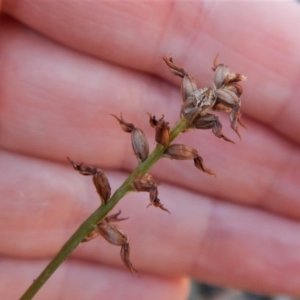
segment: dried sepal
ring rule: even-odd
[[[173,144],[168,147],[164,153],[165,157],[178,160],[189,160],[193,159],[194,161],[194,165],[199,169],[211,175],[216,175],[213,171],[205,167],[203,163],[203,159],[199,156],[197,150],[194,149],[182,144]]]
[[[218,55],[217,55],[213,63],[213,68],[211,68],[215,71],[214,78],[214,82],[217,88],[221,88],[222,86],[237,82],[246,80],[246,77],[243,75],[238,73],[234,73],[230,72],[228,66],[227,66],[223,64],[219,64],[217,63]]]
[[[78,171],[81,174],[86,176],[88,175],[92,175],[93,177],[93,182],[97,192],[100,197],[101,201],[104,205],[109,201],[111,194],[111,188],[108,180],[104,173],[101,169],[92,167],[90,166],[83,166],[83,164],[78,164],[73,161],[69,158],[67,156],[67,158],[72,165],[74,169]]]
[[[170,69],[171,72],[176,75],[184,79],[182,81],[181,88],[182,100],[184,101],[190,96],[197,90],[197,86],[195,80],[192,75],[188,74],[183,68],[179,66],[174,63],[172,57],[170,57],[164,56],[163,59],[166,63]]]
[[[197,155],[194,159],[194,165],[195,165],[197,169],[202,170],[202,171],[211,175],[217,176],[216,175],[216,173],[210,169],[204,166],[202,157],[198,156]]]
[[[87,166],[83,166],[83,163],[79,164],[78,164],[73,161],[68,157],[67,156],[67,160],[72,164],[73,168],[81,174],[86,176],[87,175],[93,175],[95,172],[95,168],[93,167]]]
[[[87,242],[99,236],[99,233],[97,229],[96,229],[92,231],[81,241],[82,243]]]
[[[132,273],[137,272],[135,268],[133,266],[130,260],[130,247],[128,243],[121,246],[121,248],[120,255],[122,260],[124,264]]]
[[[169,210],[165,208],[158,197],[158,190],[156,186],[154,187],[152,187],[149,192],[150,198],[150,202],[147,207],[152,206],[157,207],[169,213],[170,214]]]
[[[173,62],[173,58],[170,56],[164,56],[163,59],[169,68],[172,73],[178,76],[183,78],[187,74],[183,68],[177,65]]]
[[[151,127],[155,128],[155,141],[159,144],[165,146],[169,144],[170,138],[170,131],[169,122],[165,122],[164,120],[164,116],[161,118],[157,120],[156,118],[149,113],[148,113],[150,120],[149,120]]]
[[[224,140],[229,142],[234,143],[234,142],[225,136],[222,132],[222,126],[220,122],[218,117],[212,114],[208,114],[204,116],[197,118],[192,125],[193,125],[194,128],[201,129],[212,129],[212,131],[216,137],[224,139]]]
[[[131,133],[132,131],[135,127],[132,123],[128,123],[123,120],[122,114],[120,114],[120,118],[119,119],[116,115],[112,114],[111,114],[120,124],[122,129],[126,132]]]
[[[150,203],[147,207],[151,206],[152,205],[170,213],[163,205],[158,197],[158,191],[157,186],[151,174],[146,173],[143,177],[139,178],[137,178],[132,182],[133,188],[135,191],[142,192],[149,192]]]
[[[130,260],[130,251],[129,240],[127,235],[116,225],[112,223],[117,222],[128,219],[126,218],[118,218],[121,213],[119,209],[119,212],[115,214],[109,216],[105,218],[97,224],[96,229],[90,232],[82,241],[82,243],[89,241],[95,238],[100,235],[108,242],[114,245],[121,246],[121,250],[120,252],[121,258],[125,266],[132,272],[136,271],[133,266]]]

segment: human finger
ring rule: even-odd
[[[130,137],[122,131],[116,121],[109,114],[122,112],[125,119],[133,123],[145,131],[150,141],[154,134],[149,125],[146,111],[157,115],[164,114],[167,121],[174,125],[180,109],[180,102],[177,89],[158,79],[97,60],[64,48],[28,30],[22,29],[15,23],[10,22],[1,36],[3,70],[1,85],[2,96],[1,119],[1,146],[8,150],[57,161],[65,161],[66,156],[86,164],[98,164],[106,168],[132,170],[136,163],[130,144]],[[298,218],[300,214],[299,189],[299,153],[297,145],[291,143],[268,128],[249,120],[250,129],[244,133],[244,140],[233,145],[216,138],[211,132],[195,131],[182,135],[179,141],[195,148],[203,158],[206,165],[217,173],[217,179],[201,173],[190,162],[161,161],[162,168],[154,168],[153,174],[159,179],[217,197],[244,204],[260,206],[278,213]],[[222,124],[228,124],[227,118],[221,118]],[[224,126],[223,130],[226,135],[230,128]]]
[[[299,144],[299,109],[298,100],[300,91],[298,87],[299,59],[300,43],[296,32],[289,29],[300,24],[300,5],[294,1],[272,3],[260,2],[253,3],[239,2],[230,5],[226,2],[162,2],[138,4],[134,2],[126,3],[114,2],[114,3],[94,1],[85,2],[35,1],[4,1],[2,10],[45,35],[61,43],[88,54],[128,67],[156,74],[171,81],[178,83],[174,78],[167,76],[167,71],[162,71],[157,57],[171,53],[201,84],[207,84],[213,59],[217,53],[221,53],[221,58],[234,69],[248,76],[248,89],[243,98],[243,109],[246,114],[257,120],[266,124]],[[289,16],[278,20],[278,15]]]
[[[278,293],[294,295],[299,294],[300,237],[299,223],[252,207],[235,205],[170,185],[159,185],[159,196],[163,204],[171,214],[154,207],[146,208],[149,202],[148,193],[135,193],[126,196],[117,206],[122,212],[121,216],[130,218],[118,224],[128,236],[131,249],[130,260],[139,272],[155,274],[159,276],[191,276],[202,281],[264,293]],[[54,256],[66,240],[92,211],[99,205],[100,201],[95,191],[91,178],[79,175],[69,166],[19,155],[2,153],[1,166],[7,171],[1,178],[0,237],[2,241],[0,252],[2,256],[27,259],[49,259]],[[100,237],[87,243],[81,244],[71,255],[84,260],[98,262],[117,267],[124,267],[119,256],[119,248],[108,243]],[[125,174],[105,171],[114,192],[125,178]]]
[[[157,277],[146,274],[141,274],[138,276],[131,276],[124,270],[109,267],[104,265],[73,259],[69,259],[59,268],[51,278],[36,295],[34,299],[41,299],[45,300],[56,299],[86,299],[90,300],[104,298],[112,300],[117,299],[142,299],[146,300],[159,299],[174,299],[183,300],[187,298],[189,287],[189,281],[185,278],[175,278]],[[2,299],[19,299],[39,273],[47,263],[46,259],[35,260],[31,259],[25,260],[6,258],[0,259],[1,270],[0,279],[0,295]]]

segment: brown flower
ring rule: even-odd
[[[149,120],[151,127],[155,128],[155,133],[156,131],[155,138],[156,142],[161,145],[165,146],[169,144],[170,138],[170,131],[169,122],[165,122],[164,120],[164,116],[158,120],[153,116],[149,113],[148,113],[150,120]]]
[[[130,251],[129,240],[127,236],[117,225],[113,224],[113,222],[117,222],[128,219],[126,218],[117,218],[121,214],[121,210],[117,213],[109,216],[105,218],[97,224],[96,229],[91,232],[84,238],[82,242],[86,242],[91,240],[100,235],[106,240],[110,243],[114,245],[121,246],[121,250],[120,252],[121,258],[125,266],[132,272],[136,271],[132,265],[130,261]]]
[[[77,164],[69,158],[67,156],[67,158],[72,165],[74,169],[78,171],[81,174],[86,176],[88,175],[92,175],[93,177],[93,182],[96,188],[97,193],[100,197],[101,201],[104,205],[107,203],[110,198],[111,194],[111,188],[109,182],[107,178],[101,169],[88,166],[83,166],[83,164]]]
[[[128,123],[124,121],[121,114],[120,118],[112,114],[112,116],[118,120],[120,124],[122,129],[126,132],[131,133],[131,141],[133,150],[137,158],[142,162],[146,160],[149,154],[149,146],[146,137],[144,133],[141,129],[135,127],[132,123]]]
[[[194,165],[199,169],[211,175],[216,175],[213,171],[203,165],[203,160],[198,154],[197,150],[191,148],[185,145],[181,144],[172,144],[166,149],[164,153],[166,158],[167,157],[172,159],[181,160],[189,160],[193,159],[194,161]]]
[[[150,203],[147,207],[151,206],[152,205],[170,213],[163,205],[158,197],[158,191],[157,186],[151,174],[145,174],[143,177],[135,179],[132,184],[134,190],[140,192],[144,191],[149,192],[150,202]]]

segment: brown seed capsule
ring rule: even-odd
[[[135,154],[138,159],[143,162],[144,161],[146,160],[149,154],[149,146],[145,135],[141,129],[136,128],[135,127],[131,133],[131,135],[132,147]]]
[[[191,148],[185,145],[181,144],[172,144],[166,149],[164,153],[166,157],[173,159],[180,160],[189,160],[195,158],[198,154],[197,150]]]
[[[110,198],[111,194],[111,188],[109,182],[107,178],[101,169],[88,166],[88,167],[84,166],[81,164],[79,165],[77,164],[69,158],[67,156],[67,158],[72,165],[74,169],[78,171],[81,174],[86,176],[89,175],[93,175],[93,182],[96,188],[96,190],[101,199],[102,204],[106,204]]]
[[[108,180],[104,173],[99,169],[97,169],[97,171],[93,176],[93,182],[100,197],[103,203],[106,204],[110,198],[111,194],[111,188]]]
[[[153,116],[149,113],[148,113],[150,120],[149,120],[151,127],[155,128],[155,133],[156,131],[155,138],[156,142],[161,145],[165,146],[168,145],[168,144],[170,140],[170,131],[169,122],[165,122],[164,120],[164,116],[162,116],[162,118],[158,120]]]
[[[97,225],[98,229],[100,235],[106,239],[106,240],[112,244],[117,245],[122,245],[128,242],[128,238],[126,234],[117,226],[116,225],[109,222],[102,223],[102,222]]]
[[[152,187],[156,185],[154,180],[152,176],[153,175],[151,175],[147,173],[142,178],[138,178],[133,181],[133,186],[136,191],[144,191],[149,192]]]

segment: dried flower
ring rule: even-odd
[[[135,154],[138,159],[142,162],[146,160],[149,154],[149,146],[145,135],[141,129],[135,127],[132,123],[128,123],[124,121],[121,114],[120,118],[112,114],[112,116],[118,120],[122,128],[125,132],[131,133],[131,137],[132,147]]]
[[[155,133],[156,131],[155,138],[156,142],[161,145],[165,146],[169,144],[170,138],[170,131],[169,122],[165,122],[164,120],[164,116],[158,120],[153,116],[149,113],[148,113],[150,120],[149,120],[151,127],[155,128]]]
[[[222,138],[227,141],[232,142],[221,133],[221,125],[217,117],[211,117],[210,111],[217,110],[230,113],[230,118],[231,128],[240,136],[237,125],[238,122],[244,127],[246,127],[241,120],[241,111],[240,113],[241,102],[240,97],[243,91],[242,87],[238,82],[246,79],[246,77],[238,73],[231,73],[228,67],[222,64],[217,64],[218,55],[214,61],[212,69],[215,71],[212,88],[207,88],[197,89],[197,88],[194,78],[181,67],[175,64],[174,63],[172,57],[164,57],[163,59],[174,74],[183,78],[181,88],[182,94],[182,98],[184,102],[181,109],[181,116],[190,122],[190,128],[198,128],[205,129],[212,128],[215,135]],[[209,114],[209,117],[205,117]]]
[[[203,160],[198,154],[197,150],[191,148],[185,145],[181,144],[172,144],[165,150],[164,155],[169,158],[179,160],[189,160],[193,159],[194,161],[194,165],[199,169],[211,175],[216,175],[213,171],[203,165]]]
[[[88,175],[92,175],[93,177],[93,182],[96,188],[97,193],[100,197],[101,201],[104,205],[107,203],[110,198],[111,194],[111,188],[109,182],[107,178],[101,169],[88,166],[84,166],[81,164],[77,164],[68,157],[67,158],[72,165],[75,170],[79,171],[79,173],[86,176]]]
[[[197,86],[195,81],[193,77],[189,74],[181,67],[173,63],[173,61],[172,57],[167,57],[166,55],[163,59],[169,67],[171,72],[176,75],[182,78],[183,78],[182,84],[181,87],[182,100],[185,101],[190,96],[197,90]]]
[[[120,209],[119,212],[113,215],[107,217],[97,224],[96,229],[91,232],[84,238],[82,242],[86,242],[91,240],[95,238],[100,235],[106,240],[110,243],[114,245],[121,246],[121,250],[120,252],[121,258],[126,267],[132,272],[137,271],[133,267],[131,262],[129,258],[130,254],[129,240],[126,234],[117,226],[112,222],[118,222],[129,218],[117,218],[121,213]]]
[[[180,160],[189,160],[195,158],[198,154],[197,150],[191,148],[185,145],[181,144],[172,144],[166,149],[164,153],[166,157],[173,159]]]
[[[212,114],[206,114],[205,116],[201,117],[199,117],[194,121],[193,126],[198,129],[211,129],[215,136],[222,138],[226,141],[233,143],[235,143],[234,142],[225,136],[222,132],[222,126],[220,122],[218,117]]]
[[[139,192],[146,191],[144,192],[149,192],[150,202],[150,204],[146,207],[148,207],[152,205],[170,213],[163,205],[158,197],[158,191],[157,186],[151,174],[145,174],[143,177],[135,179],[132,183],[133,187],[134,190]]]

